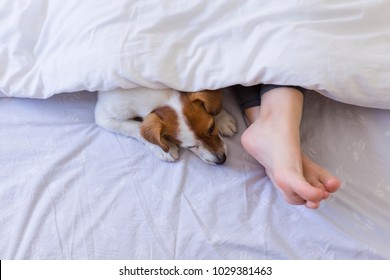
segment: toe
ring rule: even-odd
[[[340,180],[337,178],[333,176],[330,176],[322,180],[323,184],[325,188],[328,192],[332,193],[336,192],[339,188],[341,184]]]
[[[315,209],[319,208],[320,204],[319,202],[315,202],[307,201],[305,205],[306,207],[311,209]]]
[[[274,182],[282,191],[287,201],[291,204],[307,204],[308,201],[314,203],[318,203],[322,200],[324,191],[321,189],[313,186],[302,177],[297,175],[293,173],[286,172],[280,173],[285,175],[279,176],[274,177]],[[296,201],[300,203],[291,203],[291,201],[295,202]]]
[[[316,188],[311,185],[307,183],[305,186],[301,186],[297,191],[298,194],[304,199],[309,202],[317,203],[321,201],[323,197],[323,193],[325,193],[320,189]]]
[[[320,199],[325,199],[329,198],[330,194],[328,190],[325,187],[319,180],[320,179],[314,178],[307,178],[308,183],[314,187],[322,191],[322,198]]]
[[[289,204],[294,205],[302,205],[306,204],[306,201],[300,197],[296,194],[287,194],[283,193],[284,197],[284,198]]]
[[[305,201],[318,202],[322,199],[323,194],[323,190],[321,188],[313,186],[302,177],[298,176],[290,176],[289,188],[293,189],[295,193]]]

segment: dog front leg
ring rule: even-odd
[[[112,132],[119,133],[125,136],[134,138],[140,141],[145,144],[147,148],[163,161],[171,162],[176,161],[179,157],[179,151],[178,147],[174,144],[170,145],[169,151],[165,152],[160,146],[151,143],[142,137],[140,130],[141,122],[133,120],[121,120],[110,118],[96,117],[96,123],[107,130]]]

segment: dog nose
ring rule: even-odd
[[[225,163],[226,161],[226,154],[222,154],[222,156],[218,156],[217,159],[216,163],[217,165],[221,165]]]

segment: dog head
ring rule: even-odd
[[[212,164],[223,164],[226,160],[226,146],[219,133],[218,127],[215,121],[215,116],[221,112],[222,108],[222,93],[219,91],[201,91],[189,93],[180,93],[179,106],[167,106],[159,108],[155,110],[145,117],[141,126],[141,133],[146,140],[160,146],[165,152],[169,152],[169,142],[190,150],[207,163]]]
[[[194,141],[186,147],[207,163],[222,165],[226,160],[226,146],[220,135],[218,127],[214,117],[222,111],[222,92],[218,90],[214,91],[206,90],[192,93],[182,93],[183,113],[189,126],[195,137],[195,141]]]

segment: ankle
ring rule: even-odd
[[[246,118],[250,124],[254,123],[259,116],[260,109],[257,105],[256,107],[252,107],[245,109],[244,113]]]

